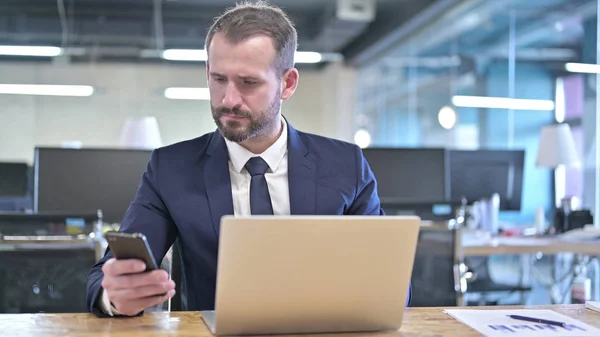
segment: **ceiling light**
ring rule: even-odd
[[[66,96],[91,96],[94,91],[93,87],[85,85],[37,85],[15,84],[0,84],[0,94],[9,94],[32,95]]]
[[[168,49],[161,52],[161,57],[166,60],[177,61],[207,61],[207,54],[205,50],[201,49]],[[323,55],[319,53],[315,52],[300,52],[295,52],[295,63],[320,63],[323,59]]]
[[[485,108],[496,109],[527,110],[549,111],[553,111],[555,106],[554,102],[550,100],[521,99],[517,99],[498,97],[465,96],[453,96],[452,101],[453,105],[459,107]]]
[[[190,100],[210,100],[210,93],[208,88],[181,87],[171,87],[164,90],[164,96],[169,99]]]
[[[162,52],[162,58],[167,60],[180,61],[207,61],[207,54],[205,50],[181,49],[168,49]]]
[[[555,22],[554,27],[555,30],[559,32],[563,32],[565,27],[564,28],[564,24],[561,22]]]
[[[62,49],[58,47],[48,46],[16,46],[0,45],[0,55],[23,56],[51,57],[58,56],[62,54]]]
[[[566,63],[565,65],[565,69],[570,72],[579,73],[587,73],[600,74],[600,65],[598,64],[573,63]]]
[[[323,56],[319,53],[313,52],[296,52],[295,55],[294,62],[297,63],[317,63],[321,62]]]
[[[456,112],[452,107],[448,106],[443,106],[440,110],[438,114],[438,120],[440,124],[444,129],[449,130],[453,128],[456,124],[458,118]]]
[[[565,91],[564,84],[564,80],[561,78],[557,78],[555,86],[555,118],[558,123],[564,122],[566,114]]]
[[[371,141],[371,137],[369,132],[365,129],[361,129],[356,132],[354,136],[354,140],[355,144],[359,146],[361,148],[366,148],[370,145]]]

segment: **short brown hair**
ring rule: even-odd
[[[281,75],[294,66],[294,57],[297,46],[297,32],[292,22],[284,12],[283,10],[262,0],[255,1],[246,1],[228,9],[220,16],[216,18],[207,35],[205,43],[205,49],[208,54],[210,44],[213,38],[216,33],[223,32],[229,41],[237,43],[254,36],[262,34],[269,36],[273,41],[274,46],[276,53],[276,57],[274,61],[275,70]]]

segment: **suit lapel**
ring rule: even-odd
[[[316,162],[310,157],[309,153],[296,130],[288,123],[288,175],[291,215],[311,215],[316,213]]]
[[[213,135],[207,151],[208,158],[204,167],[204,179],[208,201],[213,222],[213,227],[218,238],[220,234],[220,221],[222,216],[234,214],[231,187],[231,183],[228,164],[228,151],[224,140],[218,129]]]

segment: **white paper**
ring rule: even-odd
[[[594,311],[600,312],[600,302],[594,301],[586,301],[585,306],[587,308]]]
[[[507,310],[479,310],[457,309],[450,309],[444,311],[456,319],[478,331],[484,335],[489,337],[506,336],[523,337],[596,337],[600,336],[600,329],[594,327],[575,319],[550,310],[529,310],[525,309]],[[518,320],[508,317],[508,315],[519,315],[567,323],[567,328]]]

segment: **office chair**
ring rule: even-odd
[[[179,240],[177,239],[172,247],[171,274],[171,279],[175,282],[176,286],[175,291],[176,291],[175,295],[170,300],[170,311],[187,311],[187,300],[185,288],[185,279],[181,254]]]
[[[532,288],[533,287],[516,284],[508,284],[495,281],[491,276],[489,269],[489,258],[483,256],[481,257],[465,257],[466,264],[468,267],[468,272],[472,273],[473,276],[467,281],[467,293],[478,293],[482,295],[481,300],[475,303],[469,303],[469,305],[497,305],[499,301],[491,301],[486,298],[492,293],[508,293],[509,296],[515,293],[524,293],[531,292]],[[513,303],[516,304],[524,304],[522,303]]]
[[[100,220],[97,213],[40,213],[36,214],[20,213],[0,213],[0,312],[6,313],[69,312],[87,312],[85,303],[86,293],[87,274],[99,257],[100,241],[93,240],[96,236],[89,236]],[[68,229],[75,226],[81,234],[71,236]]]
[[[460,251],[461,243],[461,234],[460,229],[450,229],[446,226],[441,225],[421,226],[415,255],[415,259],[411,279],[412,290],[411,307],[424,307],[457,306],[463,304],[463,292],[465,287],[464,274],[465,269],[462,260]]]
[[[0,305],[0,313],[35,313],[44,312],[48,313],[87,312],[86,301],[86,291],[87,273],[96,261],[96,255],[94,249],[84,248],[67,248],[63,249],[40,249],[5,251],[0,251]]]

